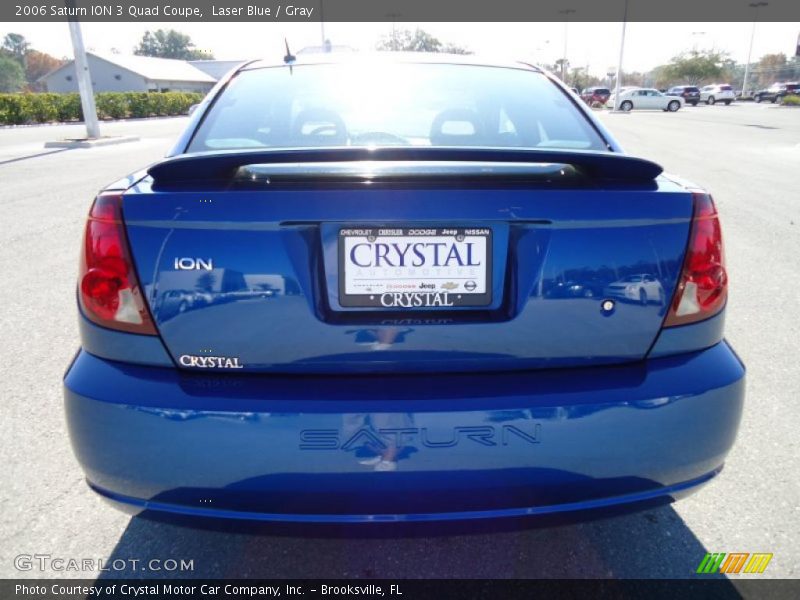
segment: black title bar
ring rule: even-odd
[[[420,0],[58,0],[1,0],[0,5],[0,22],[35,22],[76,20],[90,22],[223,22],[320,22],[559,22],[619,22],[624,19],[635,22],[769,22],[800,21],[800,0],[770,0],[766,3],[749,0]]]

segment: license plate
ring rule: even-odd
[[[427,227],[368,227],[364,228],[342,228],[339,232],[339,300],[343,307],[378,307],[392,309],[482,307],[491,304],[491,232],[490,228],[452,227],[431,228]]]

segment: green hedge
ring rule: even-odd
[[[187,114],[189,107],[201,101],[205,95],[200,93],[168,92],[104,92],[95,94],[98,118],[106,119],[141,118],[155,116],[170,116]],[[0,125],[83,120],[79,94],[35,93],[20,93],[18,94],[0,94]]]
[[[784,106],[800,106],[800,96],[796,95],[788,95],[783,98],[781,104]]]

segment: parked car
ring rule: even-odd
[[[658,109],[671,112],[677,112],[683,105],[684,101],[682,97],[676,96],[668,96],[655,89],[645,88],[634,88],[620,93],[619,110],[626,111],[645,109],[649,109],[653,110]],[[613,93],[606,102],[606,106],[614,108],[615,104],[615,96]]]
[[[576,280],[556,281],[551,283],[544,291],[544,296],[550,298],[554,298],[558,297],[563,298],[569,297],[576,298],[591,298],[602,294],[603,288],[603,284],[596,279],[587,279],[585,280]]]
[[[726,105],[730,105],[735,99],[735,94],[733,89],[730,85],[724,84],[715,84],[704,86],[700,91],[700,100],[708,105],[713,105],[718,102],[722,102]]]
[[[166,318],[181,313],[213,303],[213,298],[212,294],[195,290],[171,289],[163,294],[159,295],[156,310]]]
[[[594,106],[598,104],[601,106],[605,104],[612,93],[607,87],[590,87],[583,90],[580,97],[590,106]]]
[[[660,305],[665,304],[665,294],[663,286],[659,280],[655,275],[646,273],[642,274],[637,274],[628,276],[608,285],[605,289],[606,296],[614,297],[629,301],[639,302],[644,305],[653,302]]]
[[[250,62],[229,73],[195,111],[166,159],[105,188],[90,205],[76,288],[81,346],[63,379],[68,433],[91,490],[136,514],[336,523],[491,518],[648,507],[692,493],[719,473],[736,436],[744,399],[744,367],[722,334],[727,291],[720,222],[709,193],[664,174],[657,163],[626,154],[598,118],[551,74],[522,63],[483,61],[478,57],[392,53],[341,57],[329,54]],[[617,273],[657,273],[666,304],[654,307],[649,282],[639,282],[649,302],[629,302],[600,292]],[[162,301],[188,280],[224,295],[225,300],[165,314]],[[568,291],[547,295],[551,283],[563,281]]]
[[[700,100],[700,89],[695,86],[674,86],[666,92],[666,96],[677,96],[682,97],[685,103],[696,107]]]
[[[754,94],[754,98],[755,102],[769,101],[773,103],[782,103],[783,99],[788,95],[800,95],[800,83],[792,82],[788,83],[775,83],[767,89],[760,90]]]

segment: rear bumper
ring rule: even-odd
[[[744,368],[725,342],[703,351],[624,366],[473,375],[321,377],[194,375],[169,369],[114,363],[81,351],[65,377],[66,412],[73,447],[93,489],[135,511],[150,510],[189,515],[283,521],[351,522],[481,518],[579,511],[682,496],[717,474],[736,436],[744,396]],[[383,458],[382,467],[362,463]]]

